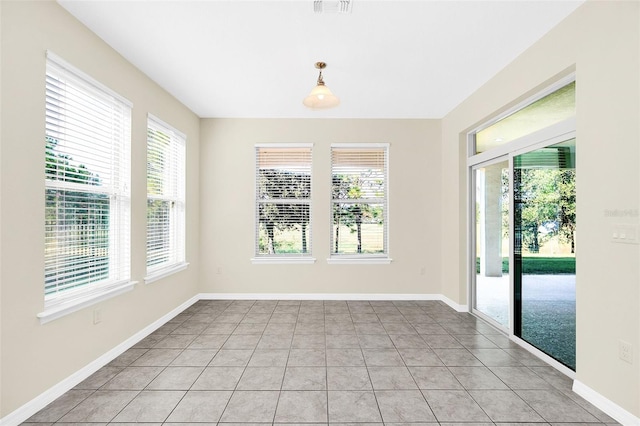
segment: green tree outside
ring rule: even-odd
[[[98,192],[85,191],[79,190],[78,186],[98,187],[101,183],[99,176],[93,173],[83,164],[76,164],[71,156],[57,151],[58,140],[46,135],[45,140],[45,180],[67,182],[74,185],[76,189],[65,189],[61,186],[57,188],[48,185],[45,195],[45,294],[56,292],[58,283],[63,281],[65,288],[98,281],[108,275],[109,221],[110,201],[108,195]],[[62,256],[66,265],[75,265],[72,270],[58,270],[57,261]],[[60,243],[65,249],[64,253],[60,253]]]
[[[258,218],[260,227],[265,231],[266,237],[259,238],[259,253],[264,254],[293,253],[308,253],[308,227],[310,219],[309,203],[305,200],[310,200],[311,190],[311,177],[307,174],[302,174],[280,169],[260,169],[258,177]],[[275,237],[278,231],[282,233],[287,231],[300,233],[300,246],[294,248]]]

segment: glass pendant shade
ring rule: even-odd
[[[339,98],[333,94],[329,88],[325,86],[323,79],[322,72],[326,67],[326,63],[322,62],[316,62],[315,67],[319,70],[319,74],[316,87],[314,87],[309,95],[303,100],[303,104],[310,109],[325,109],[337,106],[340,102]]]
[[[331,108],[337,106],[340,102],[339,98],[332,93],[330,89],[323,84],[319,84],[314,87],[308,96],[303,100],[303,104],[307,107],[314,109],[320,109]]]

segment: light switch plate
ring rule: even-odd
[[[611,233],[611,241],[616,243],[633,244],[639,244],[638,233],[638,224],[616,224],[612,226]]]

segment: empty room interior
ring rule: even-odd
[[[640,425],[640,3],[636,1],[328,1],[31,1],[1,0],[0,5],[0,426],[68,424],[441,424]]]

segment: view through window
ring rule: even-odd
[[[180,132],[157,118],[150,115],[148,119],[147,138],[147,275],[173,268],[185,262],[185,149],[186,137]]]
[[[474,187],[473,234],[474,248],[472,310],[481,315],[575,371],[576,254],[575,127],[575,81],[570,81],[548,94],[469,136],[475,152],[469,158],[470,170]]]
[[[256,230],[255,253],[257,257],[309,257],[311,253],[311,175],[312,147],[308,144],[290,145],[265,144],[256,147]]]
[[[130,191],[129,161],[131,106],[128,102],[49,52],[47,56],[46,74],[45,173],[45,305],[50,306],[85,292],[128,281],[130,277],[129,255]]]
[[[388,185],[388,148],[387,144],[377,145],[341,145],[337,144],[332,147],[332,217],[331,252],[333,257],[346,256],[368,257],[375,256],[384,256],[388,255],[387,224],[388,207],[387,203]]]

